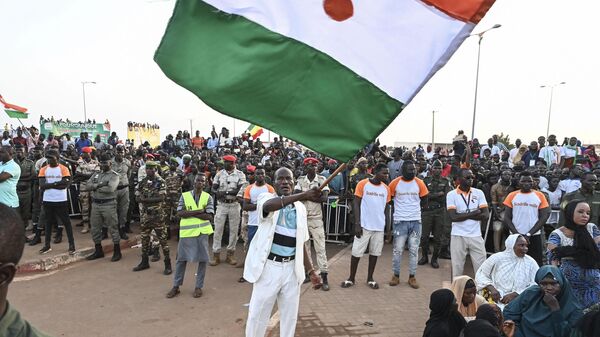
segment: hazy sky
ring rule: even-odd
[[[81,81],[96,81],[97,85],[86,85],[87,115],[98,120],[110,119],[113,129],[124,139],[127,121],[158,123],[161,127],[161,138],[180,129],[188,129],[192,118],[194,128],[206,136],[212,124],[219,128],[224,125],[233,130],[234,120],[209,109],[192,94],[166,78],[153,61],[153,55],[170,17],[175,1],[107,0],[0,0],[0,29],[2,41],[0,48],[0,92],[8,102],[27,107],[32,115],[27,124],[36,124],[40,115],[83,120],[82,88]],[[550,132],[562,137],[576,135],[586,143],[600,143],[600,116],[597,103],[600,86],[599,26],[597,20],[600,4],[597,0],[498,0],[474,32],[478,32],[499,23],[503,27],[486,33],[482,46],[476,135],[483,143],[491,134],[503,132],[528,141],[546,132],[550,91],[539,85],[568,82],[555,89]],[[381,136],[382,143],[391,144],[395,141],[431,142],[431,111],[436,110],[436,142],[449,142],[460,128],[470,135],[474,93],[477,50],[477,37],[471,37],[463,44],[450,61],[425,87]],[[235,128],[238,133],[247,127],[247,123],[238,121]],[[3,116],[2,122],[15,122]]]

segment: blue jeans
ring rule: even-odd
[[[394,221],[393,226],[393,263],[392,267],[394,275],[399,275],[402,256],[407,240],[408,240],[409,256],[409,275],[415,275],[417,267],[418,251],[420,243],[422,228],[420,219],[415,221]]]

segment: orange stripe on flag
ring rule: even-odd
[[[424,3],[434,7],[448,15],[456,19],[477,24],[483,17],[494,3],[496,0],[420,0]]]

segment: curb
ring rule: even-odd
[[[267,337],[271,337],[276,329],[278,324],[279,324],[280,318],[279,310],[277,310],[271,317],[269,321],[265,335]],[[328,261],[329,266],[330,266],[337,262],[347,251],[351,251],[352,245],[349,245],[341,250]],[[310,289],[312,289],[310,284],[307,284],[301,289],[300,294],[300,298]]]
[[[95,247],[84,247],[86,248],[77,249],[73,255],[66,253],[45,257],[37,260],[25,261],[17,266],[17,274],[24,274],[44,272],[57,269],[60,267],[84,260],[89,255],[94,251]],[[122,250],[130,248],[138,243],[139,239],[139,235],[130,235],[129,240],[120,240],[120,246]],[[103,250],[105,254],[113,251],[113,243],[103,243]]]

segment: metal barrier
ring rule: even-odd
[[[79,199],[79,195],[80,185],[79,183],[74,183],[70,185],[71,186],[67,189],[67,193],[69,204],[69,216],[72,217],[81,215],[81,207]]]
[[[325,230],[326,242],[341,243],[347,243],[349,238],[352,234],[350,232],[350,225],[351,227],[350,216],[351,209],[348,200],[340,201],[338,196],[329,196],[327,202],[323,204],[323,219]]]

